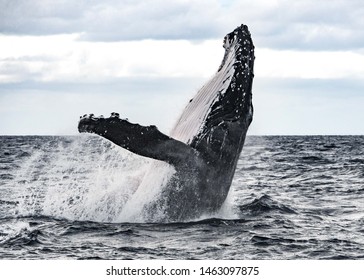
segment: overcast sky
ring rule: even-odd
[[[253,88],[253,99],[255,114],[249,134],[364,134],[364,4],[362,0],[311,0],[292,1],[278,0],[180,0],[176,1],[148,0],[106,0],[102,1],[84,0],[0,0],[0,135],[43,134],[53,135],[66,134],[76,134],[79,116],[88,113],[107,116],[114,111],[134,122],[146,125],[154,124],[167,134],[188,101],[217,70],[223,56],[222,40],[224,36],[242,23],[249,25],[256,48],[255,76]]]

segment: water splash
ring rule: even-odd
[[[144,175],[149,161],[129,153],[98,137],[83,135],[79,137],[67,137],[44,143],[37,149],[33,150],[31,156],[25,160],[16,177],[18,184],[22,185],[22,191],[26,188],[26,193],[20,196],[17,212],[21,215],[43,215],[74,220],[88,220],[113,222],[120,214],[127,200],[132,196]]]

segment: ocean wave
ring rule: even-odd
[[[7,239],[2,241],[1,244],[4,246],[35,246],[43,243],[40,239],[43,234],[41,231],[36,229],[34,230],[22,229],[19,233],[14,236],[12,236]]]
[[[272,212],[276,212],[284,214],[297,214],[297,212],[292,208],[283,204],[273,200],[270,196],[265,194],[259,198],[254,199],[253,201],[247,204],[238,206],[241,213],[247,215],[247,214],[252,215],[254,216]]]

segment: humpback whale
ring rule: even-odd
[[[254,46],[247,25],[241,25],[225,36],[223,43],[225,54],[216,74],[198,91],[196,95],[187,105],[169,136],[162,133],[154,125],[146,126],[132,123],[125,119],[119,118],[119,114],[113,112],[110,118],[96,117],[92,114],[81,117],[78,126],[79,132],[95,133],[128,150],[133,153],[153,159],[149,170],[141,182],[130,203],[134,203],[134,207],[141,208],[138,215],[143,215],[143,221],[163,221],[168,222],[192,220],[204,216],[214,214],[220,209],[228,194],[236,168],[237,162],[243,147],[247,131],[253,117],[252,94],[254,55]],[[141,204],[142,196],[150,196]],[[153,189],[159,188],[158,192]]]

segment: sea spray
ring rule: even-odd
[[[78,137],[65,137],[56,144],[52,141],[45,143],[38,149],[32,151],[32,155],[24,162],[17,175],[19,183],[25,185],[27,191],[20,197],[17,209],[20,215],[42,215],[73,220],[86,220],[114,222],[119,215],[126,201],[132,196],[144,175],[148,160],[134,155],[115,146],[111,143],[96,136],[83,135]]]

